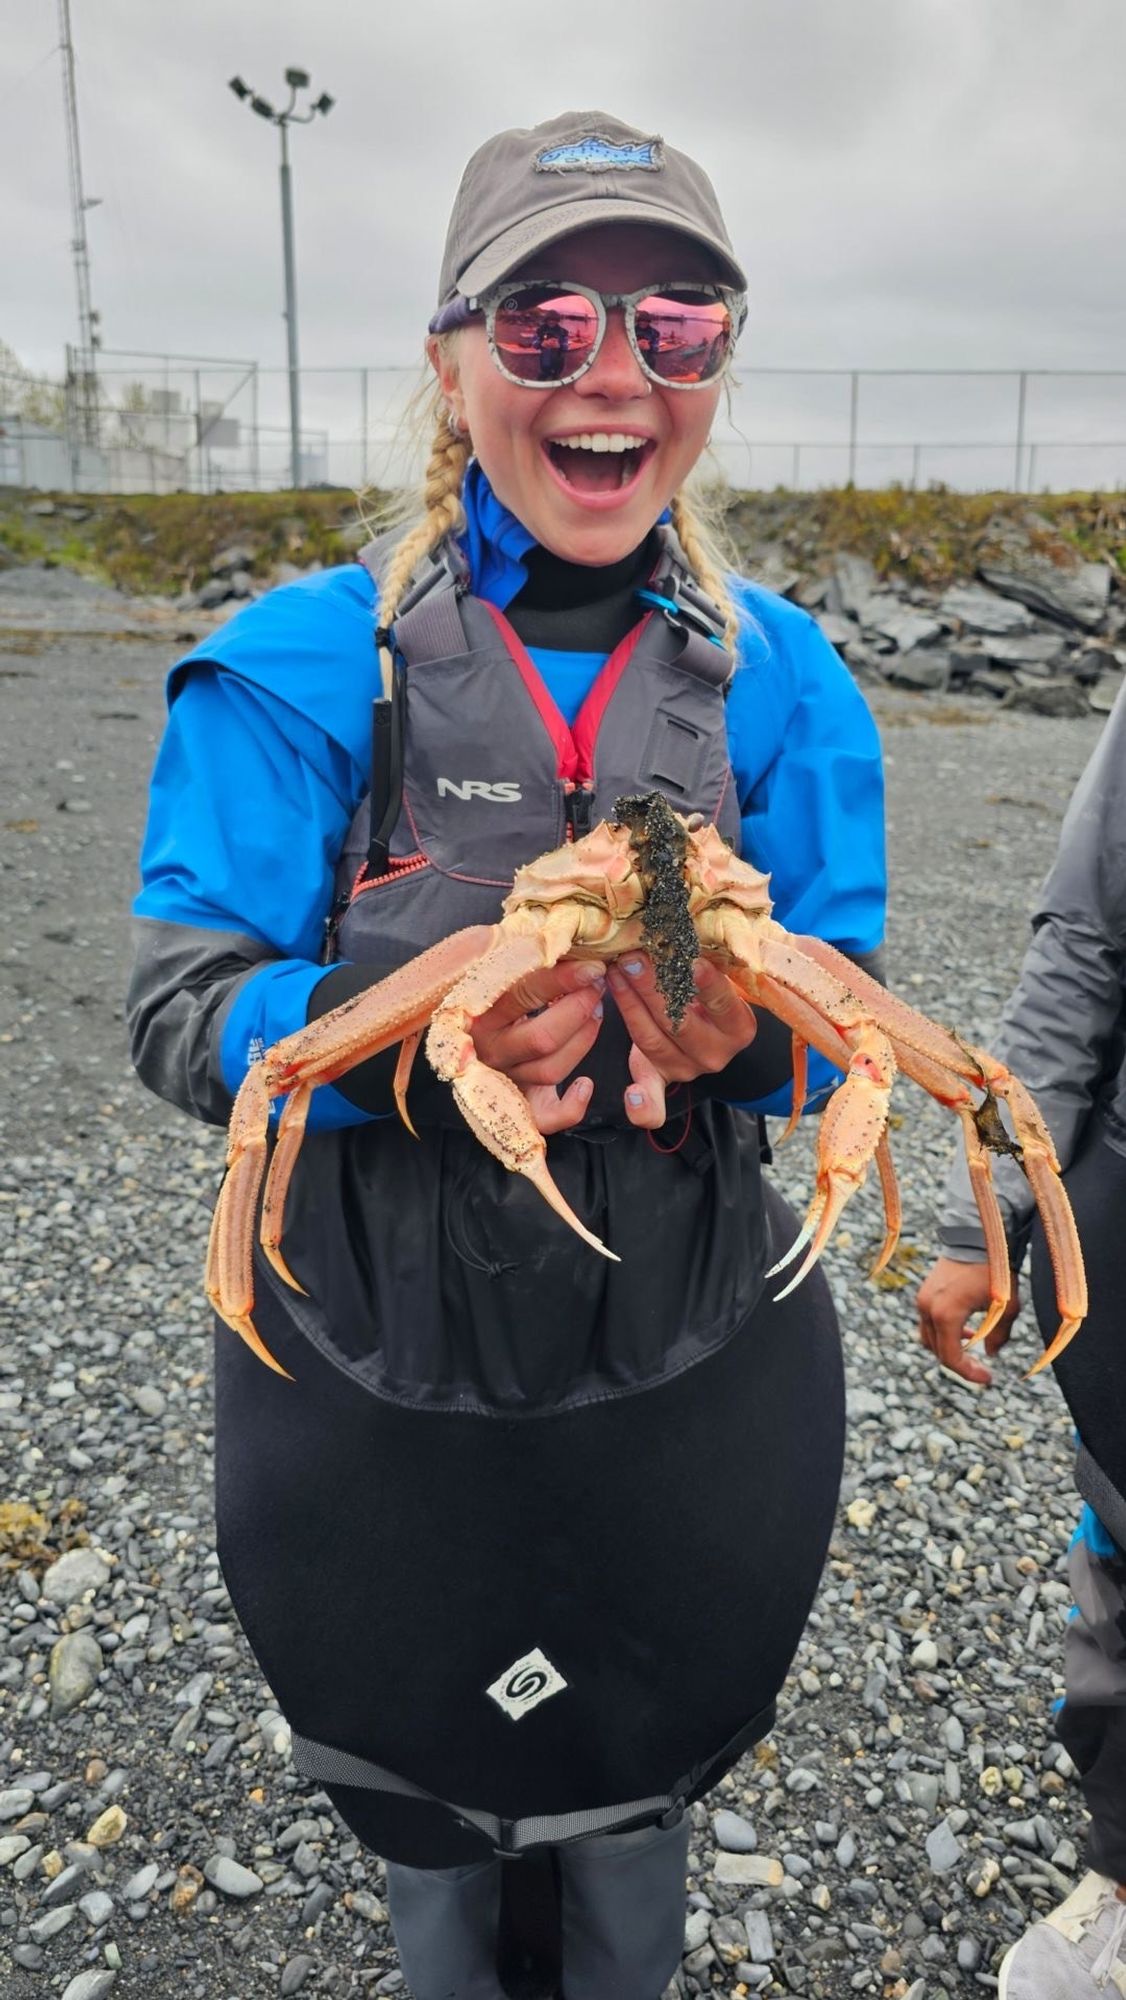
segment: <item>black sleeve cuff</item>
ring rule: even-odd
[[[393,1082],[400,1046],[397,1042],[379,1054],[365,1060],[344,1075],[334,1079],[334,1087],[355,1107],[375,1117],[396,1115]],[[313,989],[307,1005],[307,1023],[317,1020],[380,982],[397,968],[387,965],[346,963],[332,969]],[[420,1051],[412,1071],[409,1098],[410,1116],[416,1125],[449,1122],[450,1095],[448,1086],[437,1077]]]
[[[709,1097],[729,1102],[750,1102],[766,1098],[790,1081],[793,1073],[792,1056],[792,1034],[789,1026],[764,1009],[755,1007],[754,1012],[758,1028],[753,1042],[743,1050],[721,1071],[697,1077],[690,1086],[694,1099]]]

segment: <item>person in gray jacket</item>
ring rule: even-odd
[[[1080,1335],[1054,1365],[1078,1432],[1076,1480],[1085,1505],[1069,1557],[1076,1609],[1066,1631],[1065,1696],[1057,1717],[1059,1735],[1074,1760],[1092,1818],[1088,1844],[1091,1870],[1068,1899],[1013,1946],[1000,1969],[1000,2000],[1090,2000],[1110,1990],[1126,1994],[1126,1307],[1126,713],[1122,693],[1069,803],[1055,861],[1042,891],[1018,984],[1007,1006],[997,1052],[1028,1081],[1049,1124],[1079,1228],[1090,1285],[1090,1313]],[[940,1229],[943,1252],[918,1293],[920,1338],[942,1364],[973,1383],[988,1384],[991,1373],[965,1349],[974,1332],[968,1321],[989,1303],[984,1241],[964,1165],[952,1169]],[[1008,1310],[984,1345],[994,1355],[1008,1340],[1021,1303],[1017,1272],[1030,1236],[1032,1301],[1045,1343],[1056,1325],[1046,1247],[1023,1175],[1006,1159],[995,1173],[1014,1269]]]

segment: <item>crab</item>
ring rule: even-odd
[[[805,1102],[809,1047],[845,1073],[819,1120],[815,1187],[799,1235],[769,1277],[806,1255],[778,1298],[795,1289],[819,1258],[848,1202],[876,1163],[886,1228],[871,1276],[885,1268],[897,1246],[902,1211],[886,1133],[890,1092],[898,1068],[959,1118],[987,1250],[991,1301],[974,1338],[983,1341],[1008,1304],[1011,1279],[1006,1239],[990,1166],[991,1152],[1015,1157],[1028,1178],[1044,1225],[1055,1281],[1060,1328],[1034,1369],[1053,1361],[1074,1335],[1088,1310],[1083,1258],[1050,1134],[1030,1092],[1002,1063],[896,998],[827,942],[787,931],[772,918],[767,878],[735,855],[712,824],[676,814],[659,793],[617,800],[614,820],[518,869],[499,922],[458,931],[343,1005],[274,1045],[251,1067],[237,1094],[230,1122],[227,1171],[213,1218],[205,1285],[216,1312],[275,1372],[286,1374],[254,1328],[254,1237],[263,1180],[259,1241],[269,1263],[287,1285],[301,1292],[281,1253],[285,1205],[314,1090],[399,1041],[393,1094],[408,1129],[407,1087],[420,1042],[478,1140],[509,1169],[526,1177],[555,1211],[596,1253],[615,1255],[575,1214],[551,1178],[545,1143],[520,1087],[477,1057],[473,1023],[535,971],[574,957],[611,961],[640,947],[650,951],[671,1024],[679,1027],[693,994],[692,962],[700,955],[724,971],[747,1003],[768,1010],[792,1029],[794,1082],[789,1136]],[[270,1157],[270,1106],[285,1098]]]

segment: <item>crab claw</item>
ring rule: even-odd
[[[894,1063],[886,1038],[875,1028],[860,1030],[846,1077],[823,1114],[818,1140],[817,1184],[798,1239],[773,1271],[784,1269],[808,1242],[809,1249],[796,1274],[775,1298],[780,1301],[794,1291],[819,1258],[849,1200],[866,1177],[870,1163],[883,1145]],[[887,1158],[880,1158],[880,1172],[886,1200],[888,1195]],[[897,1232],[897,1219],[891,1211],[885,1247]]]

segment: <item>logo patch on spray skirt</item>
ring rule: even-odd
[[[507,1668],[486,1691],[510,1719],[517,1720],[547,1699],[566,1688],[569,1684],[537,1647]]]
[[[662,143],[659,137],[636,143],[615,142],[596,135],[589,135],[580,140],[548,148],[537,155],[535,165],[537,171],[560,173],[574,171],[586,172],[643,170],[658,171],[663,167]]]

